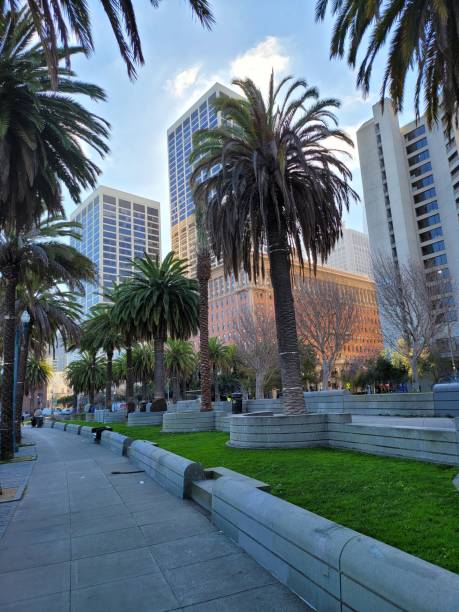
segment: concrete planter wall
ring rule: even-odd
[[[262,491],[240,480],[224,477],[215,482],[212,492],[212,520],[221,530],[278,579],[316,610],[329,612],[354,611],[456,612],[459,599],[459,576],[378,541],[355,532]]]
[[[67,424],[66,427],[66,431],[73,434],[78,435],[80,434],[81,425],[71,424]]]
[[[191,461],[173,453],[166,451],[147,441],[136,440],[129,446],[128,455],[136,465],[142,469],[154,480],[168,491],[179,497],[183,498],[191,496],[191,490],[193,481],[205,479],[204,471],[201,464]]]
[[[101,437],[101,445],[107,447],[114,452],[119,455],[127,455],[128,448],[132,442],[132,439],[116,432],[110,431],[103,431]]]
[[[204,412],[189,411],[172,413],[168,411],[163,415],[163,426],[162,431],[168,433],[211,431],[215,431],[215,416],[214,411]]]
[[[94,415],[94,420],[98,422],[105,423],[126,423],[127,412],[123,410],[123,411],[112,412],[108,410],[95,410]]]
[[[327,415],[308,414],[291,416],[278,414],[271,416],[260,416],[240,415],[232,416],[230,420],[230,446],[241,448],[299,448],[328,445]]]
[[[128,426],[133,426],[156,425],[161,425],[162,423],[164,412],[133,412],[128,415],[127,422]]]

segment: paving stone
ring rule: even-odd
[[[240,549],[219,532],[209,534],[198,535],[170,542],[155,545],[150,547],[153,556],[161,567],[165,569],[172,569],[225,556],[231,554],[240,553]]]
[[[49,542],[43,542],[36,544],[18,545],[10,547],[1,546],[0,550],[0,573],[13,571],[37,566],[53,564],[70,560],[70,537],[58,540],[53,540]]]
[[[83,536],[84,535],[97,534],[115,531],[116,530],[125,529],[136,526],[135,520],[128,515],[116,515],[108,517],[100,517],[96,515],[91,519],[84,521],[75,520],[73,515],[72,519],[71,533],[73,537]],[[111,537],[107,535],[106,537]]]
[[[15,603],[2,606],[2,612],[70,612],[70,591],[64,591],[66,592],[57,593],[47,596],[24,600],[15,602]]]
[[[107,583],[84,589],[73,590],[71,594],[71,606],[72,612],[125,612],[129,611],[142,612],[163,612],[167,610],[177,610],[178,603],[170,587],[160,573],[122,580],[118,580],[114,583]]]
[[[72,538],[72,559],[77,559],[90,556],[102,555],[108,553],[142,547],[145,547],[147,543],[139,527],[111,531],[109,538],[105,533]]]
[[[1,542],[2,547],[8,547],[27,546],[27,545],[43,543],[63,539],[69,536],[70,532],[70,524],[61,524],[42,529],[38,523],[36,523],[36,528],[30,529],[30,530],[7,532],[2,539]]]
[[[42,596],[70,590],[70,562],[65,562],[52,565],[44,565],[32,568],[0,574],[0,605],[12,603],[25,599],[29,599]]]
[[[142,548],[112,553],[101,556],[84,558],[72,562],[72,576],[71,581],[72,589],[87,587],[111,581],[147,574],[152,574],[160,571],[158,564],[154,560],[148,548]]]
[[[278,612],[282,611],[295,612],[312,612],[312,608],[302,601],[295,595],[287,590],[279,584],[275,584],[252,589],[238,594],[212,600],[207,602],[186,607],[186,612],[239,612],[243,611],[258,612]]]
[[[164,575],[172,588],[181,605],[186,605],[198,603],[248,590],[255,587],[260,587],[275,583],[276,579],[264,570],[244,553],[238,553],[220,558],[178,568],[164,571]]]
[[[217,530],[207,518],[197,513],[189,516],[185,521],[182,517],[176,519],[145,525],[141,527],[143,533],[148,544],[156,544],[175,540],[199,534],[215,532]]]

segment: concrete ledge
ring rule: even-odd
[[[129,426],[159,425],[162,424],[164,412],[133,412],[128,415],[127,423]]]
[[[173,453],[159,448],[150,442],[140,440],[136,440],[128,447],[128,457],[138,466],[142,469],[154,480],[168,491],[181,498],[191,497],[192,482],[196,480],[202,480],[205,478],[204,471],[201,464],[191,461]]]
[[[56,429],[60,430],[65,431],[67,426],[67,423],[62,422],[58,421],[57,420],[54,424],[54,429]]]
[[[127,455],[128,448],[133,441],[132,439],[119,433],[111,431],[103,431],[101,437],[101,445],[107,447],[112,451],[120,455]]]
[[[316,515],[253,487],[241,480],[223,477],[215,481],[212,492],[212,520],[221,530],[292,591],[296,593],[314,609],[336,612],[365,611],[456,612],[459,599],[459,576]]]
[[[108,410],[96,410],[94,413],[94,417],[95,421],[102,423],[126,423],[127,412],[125,411],[112,412]]]
[[[73,434],[78,435],[80,434],[81,425],[71,424],[67,424],[66,427],[66,431]]]
[[[44,422],[43,426],[46,428],[54,428],[55,421],[53,420],[49,420],[45,419]]]
[[[90,426],[82,426],[80,431],[80,435],[83,437],[92,439],[93,436],[92,431],[92,427]]]
[[[166,412],[163,417],[163,424],[162,431],[166,433],[181,433],[188,432],[211,431],[215,431],[215,415],[214,411],[203,412],[193,411],[183,412],[172,413]]]

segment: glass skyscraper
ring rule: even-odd
[[[72,220],[82,224],[82,241],[71,239],[71,244],[88,257],[96,264],[98,275],[96,285],[86,283],[82,306],[86,314],[92,305],[102,301],[102,293],[111,289],[115,282],[119,282],[130,275],[132,268],[132,258],[142,256],[145,252],[152,256],[160,256],[160,206],[158,202],[135,195],[103,186],[99,186],[71,215]]]
[[[192,134],[199,129],[218,126],[220,120],[211,103],[217,96],[224,95],[235,97],[239,97],[237,93],[218,83],[216,83],[169,128],[167,133],[168,145],[168,157],[171,221],[171,230],[172,250],[182,258],[188,260],[190,274],[195,277],[196,271],[196,239],[195,210],[190,187],[190,177],[192,169],[188,159],[192,149]]]

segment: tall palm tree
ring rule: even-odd
[[[165,400],[164,344],[167,337],[186,339],[198,331],[198,305],[199,299],[196,280],[186,277],[187,266],[185,262],[176,257],[171,251],[161,263],[146,254],[143,258],[133,260],[133,276],[118,289],[114,309],[115,322],[122,326],[125,321],[133,321],[138,331],[139,337],[145,340],[153,340],[155,357],[154,381],[155,385],[155,399]]]
[[[73,389],[75,394],[83,393],[88,394],[90,406],[94,406],[95,393],[103,389],[106,383],[106,361],[104,356],[96,356],[92,353],[86,352],[82,352],[79,359],[73,361],[66,367],[66,378],[68,383]]]
[[[324,20],[329,4],[335,21],[330,48],[331,57],[347,57],[348,64],[353,68],[358,64],[357,56],[361,47],[365,46],[363,58],[358,68],[357,83],[367,94],[369,90],[372,71],[376,58],[383,53],[384,46],[388,48],[386,66],[382,86],[382,96],[388,90],[397,110],[402,110],[408,73],[413,69],[417,72],[415,92],[415,108],[418,116],[421,96],[425,99],[428,124],[436,122],[440,107],[450,128],[454,119],[458,120],[459,87],[459,6],[456,0],[374,0],[370,1],[354,0],[317,0],[316,15],[318,20]]]
[[[44,359],[32,356],[28,359],[26,374],[26,385],[27,393],[30,394],[30,411],[32,415],[35,408],[35,401],[36,391],[39,389],[44,389],[51,379],[53,372],[52,366]]]
[[[69,237],[79,238],[78,224],[66,222],[59,219],[52,219],[30,230],[17,232],[6,229],[0,230],[0,269],[4,291],[4,360],[2,394],[2,428],[8,431],[13,427],[12,410],[14,375],[14,349],[17,318],[16,307],[17,287],[20,282],[27,284],[28,277],[35,276],[45,279],[53,278],[55,283],[63,283],[71,290],[83,291],[81,276],[75,274],[75,262],[79,261],[87,266],[87,258],[81,256],[75,248],[61,242],[62,238]],[[12,455],[12,441],[8,435],[1,436],[1,453],[6,459]],[[93,266],[89,266],[87,278],[92,278],[94,271]]]
[[[172,398],[174,405],[180,398],[180,384],[191,376],[196,366],[196,356],[191,342],[179,339],[170,339],[166,342],[165,353],[165,364],[170,376],[172,383]]]
[[[197,201],[196,206],[197,255],[197,276],[199,291],[199,356],[200,376],[201,398],[201,411],[208,411],[212,410],[211,369],[209,347],[209,320],[208,285],[211,275],[211,257],[210,248],[205,219],[205,206],[201,203]]]
[[[120,350],[122,343],[122,337],[113,320],[113,304],[105,302],[101,302],[91,307],[89,317],[83,324],[83,335],[86,339],[87,343],[96,353],[100,350],[104,351],[106,358],[106,377],[105,400],[105,408],[110,411],[112,407],[113,364],[113,357],[116,350]]]
[[[51,215],[62,214],[61,183],[65,186],[74,202],[79,200],[81,189],[95,186],[99,168],[85,156],[81,144],[85,143],[103,155],[107,152],[108,124],[86,109],[74,99],[74,95],[89,97],[94,100],[104,100],[104,93],[99,87],[77,81],[69,70],[61,69],[58,89],[53,91],[48,75],[44,47],[34,41],[34,24],[29,13],[23,9],[14,15],[4,12],[2,2],[0,24],[0,167],[0,264],[5,293],[4,306],[4,361],[2,393],[2,427],[8,431],[13,427],[12,412],[16,288],[24,264],[43,269],[52,262],[45,246],[34,246],[33,235],[41,232],[37,227],[44,211]],[[13,455],[12,437],[5,435],[1,439],[0,457],[6,459]],[[49,223],[45,231],[51,237]],[[76,53],[78,49],[71,49],[69,53]]]
[[[230,362],[231,358],[230,354],[229,347],[225,345],[216,337],[211,337],[209,340],[209,359],[211,370],[213,377],[215,401],[219,401],[219,379],[218,381],[219,374],[228,370],[230,366]]]
[[[82,142],[103,156],[109,151],[106,142],[109,135],[109,124],[83,107],[81,103],[82,98],[97,101],[105,101],[105,93],[100,87],[77,80],[74,73],[64,68],[58,68],[59,86],[53,91],[47,70],[44,46],[34,40],[34,23],[29,12],[23,9],[16,14],[0,14],[0,77],[2,85],[0,91],[0,217],[0,223],[17,232],[39,221],[44,207],[50,214],[62,213],[61,182],[67,189],[74,202],[79,201],[81,189],[94,188],[100,169],[83,153]],[[67,51],[72,55],[79,53],[82,49],[72,48]]]
[[[260,91],[250,79],[233,81],[244,93],[245,99],[235,99],[224,96],[215,99],[215,107],[226,119],[223,126],[195,133],[193,152],[190,159],[195,164],[191,178],[195,200],[206,207],[206,220],[212,249],[218,259],[222,258],[226,274],[234,274],[237,278],[242,267],[252,278],[264,274],[264,252],[268,251],[271,279],[273,287],[278,347],[283,387],[284,410],[288,413],[303,412],[304,406],[291,278],[291,266],[294,256],[303,266],[305,254],[314,270],[318,260],[325,260],[341,233],[343,208],[347,208],[351,199],[357,197],[349,184],[352,175],[346,166],[326,144],[329,139],[352,145],[351,141],[339,128],[333,111],[340,103],[333,99],[320,99],[316,88],[309,87],[304,80],[292,81],[291,77],[285,78],[275,87],[272,74],[266,102]],[[286,94],[280,99],[286,86]]]
[[[59,44],[63,47],[68,59],[69,45],[73,36],[88,56],[94,49],[92,30],[90,4],[85,0],[26,0],[32,15],[36,31],[47,51],[46,57],[50,71],[57,82],[57,70],[60,53]],[[132,0],[99,0],[109,21],[117,42],[121,56],[125,63],[130,77],[135,79],[136,71],[136,65],[145,63]],[[191,10],[204,27],[211,29],[214,19],[208,0],[188,0]],[[12,10],[16,10],[20,4],[18,0],[1,0],[0,5],[0,12],[4,2],[9,5]],[[153,7],[157,8],[160,4],[160,0],[149,0]]]

